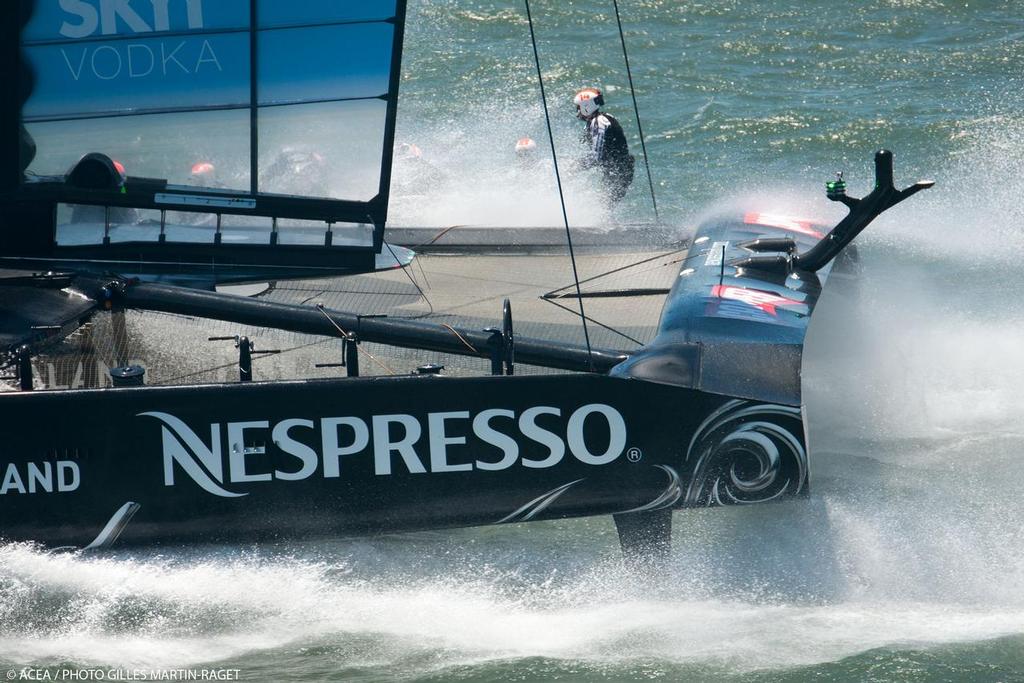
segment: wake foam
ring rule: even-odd
[[[637,580],[610,560],[565,577],[553,566],[523,570],[487,564],[488,549],[466,554],[447,542],[449,572],[409,572],[416,559],[399,551],[382,574],[361,577],[358,565],[377,563],[357,545],[347,547],[333,563],[265,556],[168,560],[164,558],[121,559],[47,555],[22,545],[0,549],[4,600],[0,661],[7,665],[54,665],[59,662],[131,668],[172,668],[231,661],[247,668],[313,647],[351,667],[389,666],[390,670],[418,674],[499,660],[541,658],[608,666],[655,662],[711,664],[737,670],[791,667],[833,660],[892,643],[942,643],[991,638],[1024,631],[1024,608],[945,604],[940,601],[847,600],[836,603],[734,598],[725,593],[689,596],[682,586],[696,578],[675,572],[655,580]]]

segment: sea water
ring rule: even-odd
[[[1024,4],[895,0],[864,3],[621,1],[661,221],[684,232],[711,211],[752,206],[832,218],[843,215],[820,194],[821,182],[843,168],[854,196],[870,190],[872,152],[882,146],[895,150],[897,184],[931,176],[938,185],[883,216],[858,241],[863,262],[855,292],[829,291],[809,336],[804,388],[812,453],[812,497],[779,505],[676,513],[673,558],[664,572],[640,576],[622,568],[612,522],[601,518],[297,545],[121,551],[99,556],[49,554],[27,545],[0,545],[0,669],[83,667],[236,669],[251,680],[471,680],[1024,681],[1024,545],[1021,453],[1024,449],[1024,307],[1019,253],[1024,243],[1020,74]],[[498,0],[411,0],[398,138],[416,145],[444,179],[424,189],[401,159],[396,164],[393,222],[406,225],[557,225],[562,217],[551,176],[515,172],[514,141],[527,134],[545,146],[545,131],[523,7]],[[533,2],[558,156],[567,166],[579,152],[579,128],[568,101],[578,86],[599,85],[640,153],[611,2]],[[570,170],[563,179],[571,223],[642,230],[655,217],[642,164],[624,205],[605,212],[598,179]]]

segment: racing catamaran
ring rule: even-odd
[[[516,335],[509,300],[497,326],[483,331],[424,321],[369,317],[323,306],[273,303],[208,291],[217,283],[359,273],[408,264],[413,254],[384,242],[405,8],[404,0],[353,3],[234,0],[230,2],[20,2],[5,9],[2,66],[20,76],[21,101],[4,104],[0,124],[0,203],[0,359],[18,373],[23,391],[0,395],[0,538],[82,548],[148,543],[372,534],[612,514],[626,551],[663,552],[668,545],[673,509],[758,503],[808,494],[810,464],[800,387],[803,341],[816,304],[851,241],[878,215],[931,183],[895,189],[891,152],[875,155],[875,188],[863,199],[848,197],[842,177],[828,184],[828,198],[848,205],[849,215],[833,227],[756,212],[700,226],[684,253],[653,341],[628,352]],[[348,378],[149,387],[136,368],[120,368],[111,389],[33,391],[31,357],[103,309],[175,313],[343,339]],[[260,172],[298,138],[327,134],[351,140],[350,153],[326,169],[341,198],[296,195]],[[359,342],[488,359],[492,374],[476,377],[419,375],[359,377]],[[168,149],[152,149],[154,124],[168,138],[177,127],[213,126],[227,141],[215,166],[228,170],[218,187],[199,185],[187,162],[168,174]],[[251,347],[239,342],[243,379],[251,379]],[[516,375],[521,364],[551,369],[551,374]],[[306,125],[327,117],[331,130]]]

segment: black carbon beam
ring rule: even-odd
[[[795,258],[795,267],[806,271],[818,271],[833,259],[880,214],[921,190],[931,188],[935,181],[923,180],[903,190],[897,190],[894,185],[893,154],[887,150],[880,150],[875,155],[875,186],[871,193],[859,200],[845,195],[845,182],[840,178],[834,183],[829,183],[827,187],[829,200],[841,202],[850,208],[850,213],[827,235],[815,246]]]
[[[492,353],[491,332],[453,328],[425,322],[384,318],[367,318],[348,312],[336,311],[313,306],[301,306],[248,299],[236,296],[185,289],[167,285],[139,283],[124,286],[117,297],[117,304],[130,308],[209,318],[241,324],[266,327],[314,335],[337,337],[347,334],[356,334],[360,341],[382,343],[392,346],[489,359]],[[518,363],[565,370],[605,374],[613,367],[628,358],[628,353],[619,350],[593,349],[591,358],[586,347],[558,343],[546,340],[517,336],[515,340],[515,359]]]

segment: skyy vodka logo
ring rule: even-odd
[[[222,497],[239,497],[249,494],[235,490],[235,485],[275,481],[301,481],[318,474],[326,479],[343,477],[347,463],[370,457],[375,475],[466,472],[475,470],[502,471],[516,466],[539,469],[554,467],[568,456],[590,466],[606,465],[618,459],[626,449],[627,433],[623,415],[609,405],[595,403],[578,407],[555,432],[537,423],[542,415],[550,426],[563,410],[549,406],[534,406],[518,413],[502,408],[487,409],[472,415],[469,411],[427,413],[425,422],[410,414],[375,415],[367,419],[357,417],[291,418],[272,423],[266,420],[209,424],[209,437],[205,440],[177,416],[162,412],[143,412],[137,416],[154,418],[161,423],[164,485],[173,487],[182,472],[207,492]],[[587,440],[583,428],[589,420],[601,420],[608,438]],[[286,456],[273,458],[279,466],[271,469],[267,443]],[[540,458],[523,455],[524,444],[533,456],[540,450]]]
[[[74,82],[95,83],[122,80],[141,83],[151,79],[190,77],[223,72],[224,67],[218,55],[224,47],[217,37],[189,37],[188,32],[205,30],[203,0],[59,0],[60,11],[58,33],[62,38],[83,41],[80,47],[67,46],[59,48],[63,63]],[[118,38],[130,37],[136,40],[113,40],[105,43],[93,41],[103,37]],[[167,40],[156,40],[162,34],[171,34]]]
[[[118,35],[119,22],[134,33],[144,33],[170,31],[172,27],[172,17],[183,11],[189,30],[204,29],[203,0],[135,0],[134,6],[131,0],[101,0],[97,3],[84,0],[59,0],[60,7],[68,15],[60,29],[60,35],[69,38],[78,39],[94,36],[98,30],[102,36]],[[149,16],[148,22],[144,15]]]

